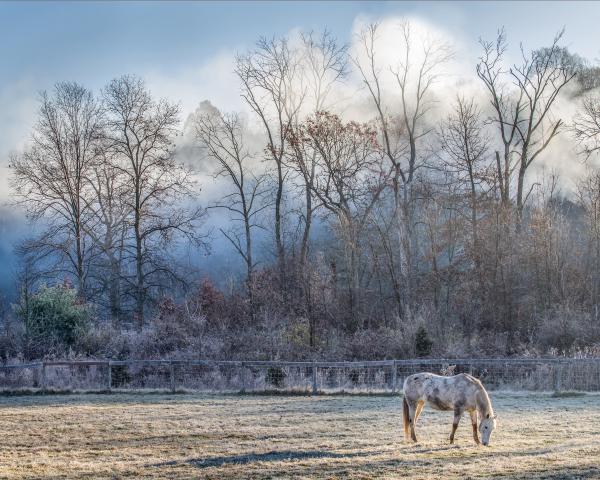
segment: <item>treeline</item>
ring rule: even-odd
[[[14,200],[36,221],[38,234],[17,247],[22,265],[19,281],[20,300],[6,316],[2,347],[5,357],[22,355],[191,356],[230,358],[384,358],[420,355],[476,355],[594,353],[600,343],[600,173],[590,161],[600,148],[600,71],[560,45],[562,31],[549,46],[524,53],[518,64],[506,65],[507,40],[502,30],[494,41],[481,41],[476,73],[479,94],[440,98],[436,91],[454,54],[451,46],[430,36],[416,35],[410,23],[401,23],[396,34],[397,58],[382,57],[381,25],[367,25],[351,50],[326,32],[292,39],[261,39],[252,50],[235,57],[241,95],[252,115],[222,112],[206,102],[180,127],[178,106],[152,96],[142,80],[131,75],[115,79],[97,94],[76,83],[62,83],[41,96],[39,113],[29,146],[11,159]],[[199,271],[183,259],[187,251],[200,258],[209,233],[203,222],[210,215],[221,215],[218,236],[228,243],[244,267],[242,277],[224,289],[220,271]],[[556,173],[533,174],[561,135],[569,140],[580,159],[589,167],[571,195],[562,195]],[[222,198],[198,206],[198,173],[216,175],[225,187]],[[190,141],[198,166],[182,159],[182,137]],[[344,97],[350,77],[361,82],[360,96]],[[577,105],[577,113],[566,118],[560,102]],[[271,237],[267,253],[256,238]]]

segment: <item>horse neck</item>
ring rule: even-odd
[[[493,410],[491,402],[487,393],[483,386],[480,386],[479,390],[477,394],[477,408],[480,418],[486,418],[488,415],[493,416]]]

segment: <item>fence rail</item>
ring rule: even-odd
[[[71,389],[96,391],[154,389],[170,391],[185,390],[220,392],[301,392],[314,394],[342,392],[353,393],[395,393],[401,390],[404,379],[411,374],[423,371],[445,374],[469,373],[481,379],[489,390],[556,391],[569,390],[600,391],[600,358],[579,359],[561,358],[491,358],[487,359],[418,359],[352,362],[306,362],[182,360],[105,360],[49,361],[8,365],[0,365],[0,390],[36,389],[40,390]]]

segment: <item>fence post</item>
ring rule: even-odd
[[[40,384],[41,390],[46,390],[47,387],[46,382],[46,367],[44,362],[40,362]]]
[[[241,380],[242,386],[241,384],[241,389],[240,393],[245,393],[246,391],[246,371],[244,362],[242,360],[241,365]]]
[[[392,363],[392,394],[396,394],[397,392],[397,365],[395,360],[393,360]]]
[[[561,391],[560,364],[556,362],[554,369],[554,390],[558,392],[559,391]]]
[[[313,362],[312,375],[312,395],[317,395],[318,391],[317,386],[317,366],[316,362]]]
[[[107,360],[107,390],[110,392],[112,388],[112,367],[110,359],[108,362]]]
[[[175,365],[171,360],[170,365],[170,389],[171,393],[174,393],[175,391]]]

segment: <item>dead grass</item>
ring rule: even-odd
[[[457,443],[451,447],[446,441],[450,428],[451,414],[434,412],[426,407],[419,424],[420,444],[404,444],[401,432],[401,405],[399,398],[338,396],[318,397],[170,395],[114,395],[29,396],[0,398],[0,478],[215,478],[349,478],[354,479],[387,478],[427,479],[432,478],[525,478],[529,479],[600,478],[600,397],[594,395],[554,398],[550,395],[491,395],[499,418],[499,427],[490,448],[473,446],[466,416],[457,433]]]

